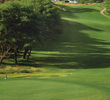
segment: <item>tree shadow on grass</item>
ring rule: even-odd
[[[49,45],[44,48],[45,47],[41,48],[38,47],[33,49],[29,62],[26,62],[26,60],[21,60],[21,58],[18,62],[18,65],[23,66],[40,67],[51,67],[67,69],[82,68],[105,68],[110,67],[110,50],[109,48],[105,48],[105,46],[109,46],[110,48],[110,43],[100,39],[90,37],[88,34],[83,32],[83,30],[87,30],[92,31],[91,33],[92,35],[92,32],[98,32],[96,33],[100,35],[100,32],[104,31],[102,30],[90,27],[80,23],[71,21],[63,20],[64,28],[64,35],[63,33],[59,43],[53,44],[54,45]],[[13,65],[12,63],[11,65]]]
[[[63,9],[64,9],[66,10],[62,12],[61,10],[61,13],[63,17],[72,18],[76,18],[78,17],[74,14],[77,13],[82,13],[92,12],[96,11],[94,12],[98,12],[100,11],[90,8],[88,8],[84,7],[86,8],[81,7],[80,9],[80,6],[76,8],[74,7],[62,5],[59,6]]]
[[[40,58],[40,59],[36,61],[41,62],[43,63],[39,65],[42,66],[46,66],[44,67],[48,66],[57,68],[68,69],[77,69],[82,68],[86,69],[93,68],[106,68],[110,67],[110,60],[109,62],[110,56],[108,55],[92,54],[73,54],[66,56],[58,55],[58,57],[49,57],[45,59],[44,58]]]
[[[48,66],[62,68],[104,68],[109,67],[110,63],[109,58],[110,60],[110,50],[109,48],[105,48],[105,46],[109,46],[110,48],[110,43],[100,39],[90,37],[89,35],[81,31],[84,30],[89,30],[93,32],[98,32],[97,34],[101,35],[100,34],[103,30],[98,29],[87,26],[80,23],[64,20],[64,33],[61,39],[61,42],[58,44],[52,46],[52,45],[45,48],[43,48],[42,52],[40,51],[36,52],[40,55],[41,53],[42,57],[40,57],[36,58],[38,62],[42,62],[42,65],[44,62],[44,66]],[[31,57],[34,58],[34,57],[35,56]]]

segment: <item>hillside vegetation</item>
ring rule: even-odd
[[[62,33],[61,22],[61,20],[59,14],[57,10],[57,7],[48,0],[41,0],[43,1],[37,0],[22,0],[20,1],[16,0],[14,1],[9,1],[4,3],[0,5],[0,63],[2,63],[4,59],[9,58],[12,53],[14,54],[15,63],[17,63],[17,58],[18,52],[24,49],[24,53],[22,58],[26,58],[25,57],[29,50],[29,53],[27,58],[27,62],[28,61],[33,45],[34,44],[43,46],[47,44],[50,44],[57,41],[57,37]]]

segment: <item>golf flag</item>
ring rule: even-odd
[[[5,74],[5,82],[7,79],[7,74]]]

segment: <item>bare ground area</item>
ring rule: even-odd
[[[104,12],[106,9],[107,8],[103,7],[104,9],[99,12],[106,17],[110,18],[110,17],[104,14]]]

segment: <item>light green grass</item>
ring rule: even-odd
[[[36,47],[33,49],[31,57],[29,62],[26,62],[26,61],[19,58],[17,67],[18,66],[37,67],[44,70],[44,72],[40,72],[27,74],[18,74],[8,75],[8,80],[6,81],[6,85],[5,84],[4,78],[2,78],[6,75],[0,75],[0,100],[5,100],[5,96],[8,100],[109,100],[110,96],[109,94],[110,92],[110,57],[110,38],[109,40],[110,34],[110,19],[100,14],[100,10],[102,10],[101,4],[97,4],[95,5],[87,5],[68,7],[70,6],[63,6],[66,10],[66,12],[60,12],[60,13],[62,17],[63,29],[63,33],[64,32],[61,37],[59,43],[58,43],[44,47]],[[15,66],[12,59],[9,59],[11,63],[7,63],[7,65],[10,64],[10,66]],[[28,76],[33,76],[35,77],[26,78],[22,78],[20,77],[25,77]],[[6,66],[6,64],[5,64],[1,66]],[[5,91],[5,86],[6,86],[6,92]],[[4,61],[7,62],[9,61]],[[14,78],[11,77],[13,76]],[[19,77],[21,78],[16,78]]]
[[[60,72],[66,75],[65,77],[40,77],[22,78],[8,78],[5,85],[5,80],[4,82],[3,77],[0,81],[0,100],[5,100],[5,97],[7,98],[6,100],[94,100],[109,100],[110,96],[109,94],[110,90],[110,82],[109,78],[110,72],[110,68],[107,68],[103,69],[81,69],[63,70],[65,69],[60,70]],[[55,70],[53,73],[57,73],[57,71],[59,72],[59,70]],[[5,90],[6,87],[6,92]]]

